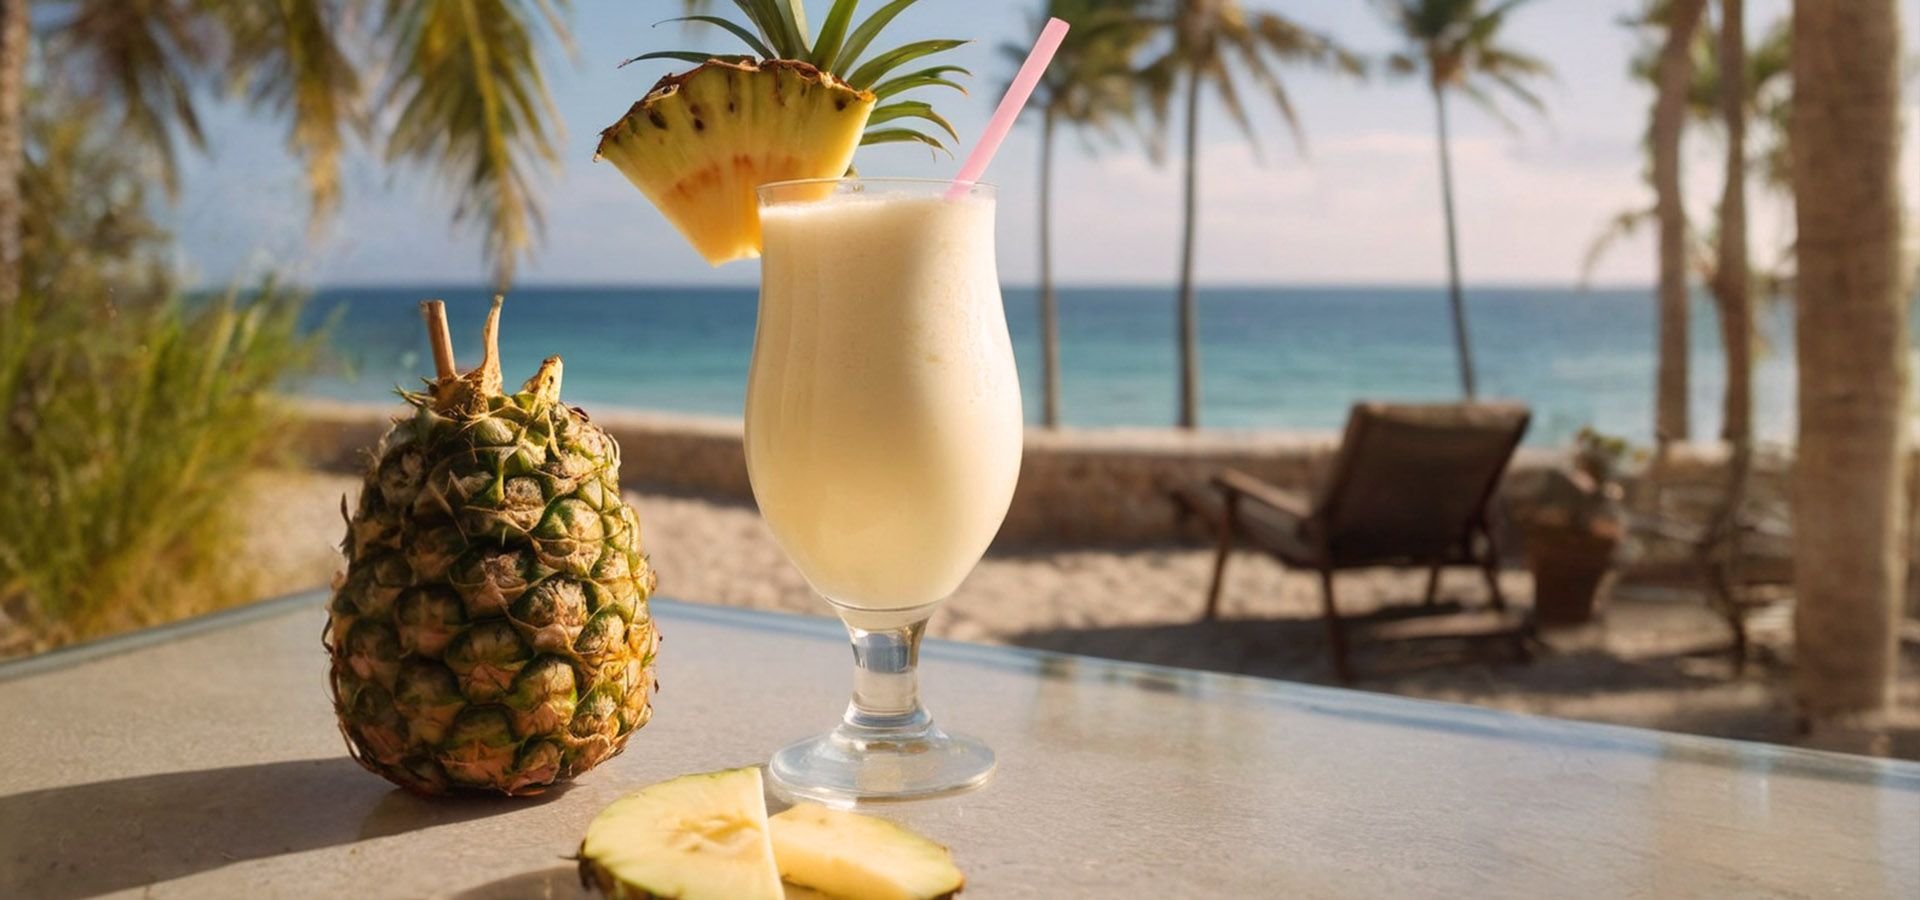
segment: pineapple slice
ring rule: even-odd
[[[847,173],[876,103],[874,92],[858,90],[802,61],[713,60],[662,81],[620,120],[602,132],[595,160],[607,159],[650,199],[712,266],[758,256],[761,242],[755,188],[773,181],[839,177]]]
[[[780,900],[785,896],[771,846],[761,775],[756,767],[672,778],[625,796],[605,809],[591,822],[579,853],[581,881],[614,898],[681,898],[685,900]]]
[[[933,900],[958,894],[965,881],[946,848],[885,820],[803,803],[769,819],[774,850],[781,876],[792,883],[836,897],[858,900]]]
[[[931,88],[965,91],[951,76],[971,74],[955,64],[908,69],[914,62],[954,49],[965,41],[930,38],[891,48],[873,43],[892,21],[918,0],[890,0],[856,23],[857,0],[833,0],[810,35],[805,0],[738,0],[735,21],[712,15],[691,15],[672,20],[718,27],[743,40],[752,56],[721,56],[679,49],[645,53],[626,62],[665,59],[696,63],[697,69],[663,79],[615,125],[604,131],[595,159],[608,159],[653,202],[712,265],[759,255],[760,242],[755,188],[772,181],[844,176],[859,145],[910,142],[946,149],[941,135],[958,140],[954,127],[925,101],[899,99],[900,95]]]

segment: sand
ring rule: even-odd
[[[1810,739],[1798,734],[1790,698],[1790,626],[1784,614],[1754,623],[1758,659],[1737,677],[1728,658],[1726,627],[1692,596],[1624,591],[1607,607],[1604,624],[1543,635],[1531,662],[1518,662],[1505,644],[1450,643],[1360,646],[1358,689],[1497,707],[1514,711],[1734,738],[1862,749],[1849,735]],[[1166,546],[990,553],[929,626],[933,637],[1027,647],[1316,683],[1334,683],[1324,655],[1317,576],[1287,570],[1264,556],[1241,552],[1231,559],[1218,621],[1198,622],[1214,556],[1209,548]],[[817,615],[827,612],[783,556],[751,506],[649,492],[629,496],[641,514],[645,547],[661,574],[661,595],[693,602]],[[260,481],[260,509],[271,510],[273,528],[259,530],[249,557],[262,565],[262,595],[324,585],[337,564],[332,548],[342,531],[338,498],[357,489],[357,478],[302,472]],[[1360,617],[1391,606],[1419,603],[1424,573],[1372,571],[1340,575],[1337,587],[1343,612]],[[1920,760],[1920,644],[1908,641],[1888,752]],[[1446,601],[1470,608],[1485,604],[1485,592],[1475,572],[1458,571],[1442,581]],[[1502,577],[1503,591],[1520,606],[1528,604],[1530,577],[1511,571]],[[289,544],[268,538],[303,535]]]

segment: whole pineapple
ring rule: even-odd
[[[416,412],[398,419],[376,454],[343,545],[349,565],[336,584],[323,641],[331,656],[331,685],[339,724],[354,758],[370,770],[416,793],[470,789],[524,796],[584,772],[618,751],[649,718],[657,635],[646,606],[656,578],[641,550],[638,518],[620,495],[618,446],[581,411],[560,403],[561,360],[550,357],[518,393],[502,394],[497,348],[498,297],[486,322],[484,357],[478,369],[456,376],[441,303],[424,303],[439,375],[423,393],[402,393]]]

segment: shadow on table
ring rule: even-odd
[[[1225,619],[1080,628],[1071,627],[1037,630],[1010,636],[1009,643],[1028,648],[1185,668],[1323,684],[1335,683],[1326,652],[1326,626],[1320,618],[1265,618]],[[1512,652],[1505,643],[1476,639],[1385,643],[1371,642],[1360,636],[1366,627],[1419,616],[1460,612],[1468,608],[1450,601],[1433,607],[1391,606],[1363,615],[1346,616],[1362,683],[1411,671],[1434,670],[1462,664],[1510,665]]]
[[[598,896],[581,886],[577,868],[564,866],[504,878],[451,895],[450,900],[524,900],[528,898],[541,898],[545,900],[587,900]]]
[[[1421,608],[1403,606],[1347,617],[1360,688],[1391,693],[1496,695],[1518,691],[1554,701],[1636,691],[1690,692],[1699,689],[1732,689],[1745,682],[1762,683],[1776,676],[1774,665],[1751,665],[1745,680],[1733,678],[1720,632],[1701,634],[1698,645],[1667,652],[1623,655],[1599,646],[1557,646],[1554,640],[1535,645],[1532,661],[1518,662],[1505,642],[1478,638],[1385,642],[1365,638],[1366,627],[1424,613]],[[1022,647],[1110,659],[1321,684],[1336,684],[1327,658],[1325,626],[1318,618],[1248,618],[1037,630],[1010,636],[1008,642]],[[1438,610],[1452,613],[1462,607],[1443,602]]]
[[[85,897],[181,877],[245,861],[339,845],[510,812],[555,796],[557,790],[534,800],[484,797],[422,798],[398,791],[343,756],[141,776],[0,796],[0,884],[11,885],[10,895],[58,900]]]

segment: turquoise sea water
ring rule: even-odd
[[[1337,430],[1355,400],[1449,400],[1460,391],[1442,288],[1275,287],[1206,289],[1200,298],[1203,427]],[[752,288],[610,287],[519,287],[507,302],[502,344],[507,379],[517,383],[550,353],[564,355],[566,395],[577,405],[740,415],[751,350],[756,294]],[[1587,423],[1641,442],[1649,440],[1654,369],[1653,300],[1650,289],[1574,290],[1509,288],[1470,290],[1469,315],[1482,396],[1523,400],[1536,410],[1530,444],[1556,445]],[[1177,387],[1174,294],[1169,288],[1073,288],[1061,290],[1063,412],[1073,426],[1165,426],[1173,423]],[[394,384],[415,385],[432,367],[415,304],[426,296],[447,298],[463,366],[477,361],[478,334],[488,298],[478,287],[420,286],[322,289],[308,311],[314,323],[335,315],[333,341],[342,366],[304,386],[308,393],[348,400],[389,400]],[[1723,372],[1715,322],[1704,300],[1696,304],[1693,329],[1694,436],[1716,435]],[[1788,353],[1768,351],[1761,356],[1756,382],[1757,425],[1763,437],[1781,439],[1791,435],[1792,371]],[[1004,296],[1030,419],[1039,415],[1039,349],[1035,291],[1010,287]],[[1785,315],[1767,315],[1767,338],[1777,349],[1791,347]]]

